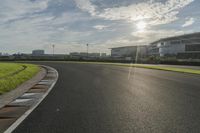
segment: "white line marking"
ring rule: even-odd
[[[25,93],[20,97],[28,97],[33,96],[39,93]]]
[[[10,103],[12,104],[16,104],[20,103],[27,102],[33,99],[17,99],[12,102]]]

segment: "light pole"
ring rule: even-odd
[[[86,44],[87,48],[87,59],[88,57],[88,50],[89,44]]]
[[[55,45],[54,44],[52,45],[53,51],[53,57],[54,55],[54,51]]]

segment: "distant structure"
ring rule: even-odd
[[[88,53],[88,56],[91,58],[100,58],[101,57],[101,53]]]
[[[36,56],[40,56],[45,54],[45,51],[43,50],[33,50],[32,53],[32,55]]]
[[[129,46],[119,47],[111,48],[111,57],[114,58],[118,58],[125,59],[129,60],[135,58],[137,56],[141,57],[145,57],[147,54],[147,46],[145,45],[141,45],[136,46]]]
[[[101,53],[101,57],[103,58],[108,56],[107,55],[106,53]]]
[[[72,52],[69,54],[70,58],[75,59],[93,59],[106,58],[106,56],[107,58],[106,53],[94,53],[80,52],[81,53],[77,52]]]
[[[166,38],[161,39],[157,41],[151,43],[148,48],[148,53],[149,55],[158,56],[162,56],[160,57],[167,56],[176,56],[177,58],[188,59],[200,59],[200,32],[198,33],[189,34],[178,36]]]

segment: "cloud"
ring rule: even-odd
[[[82,14],[78,12],[66,12],[58,11],[56,15],[52,13],[53,9],[48,9],[49,6],[58,6],[56,5],[49,5],[51,0],[2,0],[0,6],[0,46],[2,51],[13,53],[20,51],[21,52],[29,52],[34,49],[38,49],[38,48],[42,49],[44,45],[50,45],[51,43],[58,44],[64,43],[66,45],[70,44],[70,42],[84,40],[90,36],[91,31],[83,32],[76,28],[68,28],[72,25],[76,25],[75,22],[80,21],[87,20],[91,20],[86,17],[82,16]],[[62,53],[66,47],[56,52]],[[48,51],[52,51],[47,49]]]
[[[148,44],[154,41],[158,40],[162,38],[170,37],[183,34],[185,33],[183,31],[171,30],[163,30],[157,29],[159,30],[151,30],[143,32],[133,32],[132,35],[137,41],[137,43],[144,44]]]
[[[181,26],[183,27],[187,27],[191,25],[195,22],[194,18],[188,18],[186,22],[185,20],[185,23]]]
[[[76,20],[76,16],[73,20],[70,15],[80,16],[78,17],[80,20],[81,16],[78,15],[80,14],[64,14],[57,17],[54,16],[50,14],[42,14],[38,13],[40,14],[34,14],[27,16],[22,19],[16,20],[9,23],[5,23],[0,25],[0,44],[1,50],[5,51],[6,52],[15,53],[19,51],[22,52],[29,52],[34,49],[43,49],[43,46],[48,46],[53,43],[57,45],[56,46],[60,48],[55,52],[61,53],[65,52],[66,48],[67,50],[67,45],[70,45],[70,42],[82,40],[89,37],[91,32],[87,32],[83,34],[83,32],[79,31],[74,31],[73,29],[69,29],[69,25],[66,24],[69,23],[75,23],[73,22],[78,20]],[[51,52],[51,48],[47,48],[45,47],[46,52]],[[64,43],[66,47],[61,47],[64,45],[58,46],[62,43]]]
[[[48,4],[49,0],[47,0],[33,1],[33,2],[29,0],[3,0],[1,1],[0,12],[0,23],[5,22],[12,20],[13,20],[25,17],[27,15],[28,15],[39,12],[45,10],[48,6]]]
[[[96,25],[92,27],[98,30],[102,30],[108,27],[109,26],[101,25]]]
[[[140,20],[146,20],[150,25],[154,25],[165,24],[172,22],[178,19],[177,15],[178,15],[181,9],[186,6],[193,2],[195,0],[169,0],[164,3],[160,2],[148,1],[150,2],[141,2],[137,4],[131,4],[133,5],[115,7],[111,8],[107,8],[102,11],[97,11],[96,9],[96,5],[92,4],[93,3],[89,0],[75,0],[76,3],[79,8],[90,13],[93,16],[99,17],[108,20],[124,20],[130,22],[134,22]]]
[[[90,0],[74,0],[76,3],[78,8],[82,9],[84,11],[88,11],[93,17],[96,13],[96,6],[91,3]]]
[[[117,46],[123,46],[139,44],[147,44],[157,39],[177,34],[176,27],[172,24],[174,30],[170,30],[170,26],[153,27],[148,25],[153,25],[166,24],[176,20],[184,14],[180,15],[181,9],[190,4],[194,0],[152,0],[152,2],[146,2],[139,0],[132,1],[132,0],[117,1],[113,2],[106,0],[59,0],[55,2],[54,0],[1,0],[0,9],[0,43],[1,51],[12,53],[20,51],[21,52],[29,52],[34,49],[45,49],[47,53],[52,51],[50,43],[56,44],[56,53],[64,53],[72,51],[85,51],[85,43],[90,43],[90,52],[109,52],[109,48]],[[148,22],[147,29],[142,33],[134,30],[137,30],[134,24],[142,20]],[[164,2],[158,2],[160,1],[166,1]],[[194,30],[198,30],[198,26],[197,28]]]

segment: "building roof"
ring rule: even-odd
[[[36,50],[31,50],[34,51],[45,51],[42,49],[34,49]]]
[[[180,39],[184,38],[196,36],[196,35],[200,37],[200,32],[195,32],[197,33],[184,34],[185,35],[174,36],[172,37],[162,38],[158,40],[151,43],[149,44],[153,44],[158,42],[163,41],[176,40],[182,38]]]
[[[143,47],[148,45],[135,45],[133,46],[128,46],[116,47],[115,47],[109,49],[114,49],[127,48],[139,47]]]

